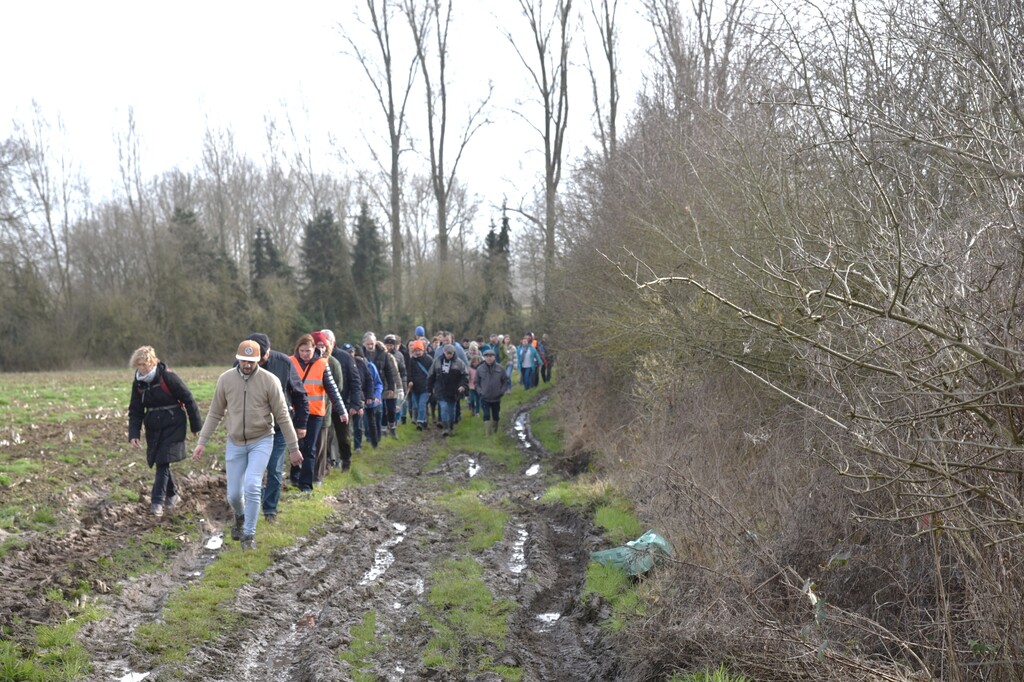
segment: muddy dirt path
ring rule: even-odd
[[[616,656],[603,642],[595,607],[579,603],[589,552],[601,545],[590,523],[569,509],[538,502],[558,464],[529,433],[529,412],[536,403],[514,415],[512,432],[524,454],[522,471],[504,472],[478,453],[460,452],[428,471],[433,432],[422,442],[396,456],[393,474],[380,483],[342,490],[331,502],[337,512],[314,533],[277,554],[272,565],[240,591],[232,608],[244,617],[244,628],[189,653],[184,679],[236,681],[403,680],[501,680],[493,665],[522,669],[522,680],[610,680],[619,677]],[[219,550],[206,548],[217,529],[212,524],[201,542],[181,553],[170,570],[131,581],[110,606],[111,617],[86,626],[81,633],[92,651],[96,680],[171,680],[170,671],[150,667],[145,653],[132,649],[131,634],[139,624],[159,618],[162,601],[174,590],[198,576]],[[435,630],[426,616],[431,574],[444,562],[473,557],[494,599],[511,601],[508,636],[503,648],[484,640],[463,647],[454,666],[432,668],[424,665],[424,651]],[[511,512],[500,542],[481,553],[471,553],[459,532],[458,520],[436,501],[441,494],[466,485],[472,476],[485,476],[495,485],[480,498],[488,506],[502,505]],[[375,650],[362,659],[358,670],[339,657],[351,644],[354,630],[370,612],[375,615]],[[211,508],[223,505],[210,499]]]

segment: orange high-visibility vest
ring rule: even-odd
[[[322,417],[326,415],[326,402],[327,398],[323,378],[327,362],[325,358],[319,358],[311,362],[304,371],[298,358],[294,356],[289,356],[302,380],[307,394],[310,414]]]

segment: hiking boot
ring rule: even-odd
[[[241,548],[248,551],[256,549],[255,539],[255,535],[245,535],[241,541]]]
[[[181,496],[176,494],[169,497],[165,500],[164,506],[165,510],[170,511],[174,509],[181,501]]]
[[[244,516],[236,516],[233,526],[231,530],[231,536],[232,540],[238,541],[242,538],[242,534],[244,522]]]
[[[274,525],[277,521],[277,513],[269,513],[265,515],[265,522],[270,525]]]
[[[341,467],[341,471],[343,472],[347,472],[349,471],[351,467],[351,462],[348,460],[346,460],[342,462]]]
[[[421,432],[424,428],[424,423],[420,422],[416,422],[416,429]]]
[[[392,425],[389,430],[390,434],[393,439],[398,439],[397,431],[396,426]]]
[[[164,508],[163,504],[159,503],[153,503],[150,508],[151,514],[156,517],[162,517],[164,512]]]

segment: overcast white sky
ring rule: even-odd
[[[105,192],[117,176],[116,133],[125,131],[131,106],[143,145],[143,168],[149,176],[177,167],[187,171],[197,166],[206,127],[232,129],[237,146],[257,160],[265,153],[264,120],[268,114],[282,119],[285,108],[298,126],[309,130],[316,147],[324,151],[323,170],[346,172],[328,145],[329,134],[338,139],[352,158],[366,158],[364,135],[373,137],[383,118],[360,68],[347,54],[338,24],[353,25],[354,0],[281,3],[183,0],[170,4],[121,0],[14,0],[0,4],[0,62],[5,73],[0,81],[0,137],[10,135],[12,119],[28,122],[34,98],[49,118],[63,117],[73,160],[82,165],[96,196]],[[489,79],[495,86],[490,118],[495,122],[478,133],[469,146],[459,174],[472,190],[495,204],[506,194],[512,204],[544,173],[539,136],[511,111],[531,112],[530,105],[516,103],[533,96],[523,68],[502,30],[526,37],[527,26],[514,0],[461,0],[452,30],[449,68],[452,78],[450,125],[459,127],[467,112],[485,93]],[[630,110],[651,41],[648,29],[637,15],[637,3],[625,0],[620,7],[623,115]],[[569,85],[574,97],[570,157],[579,155],[592,139],[590,84],[578,69]],[[483,229],[496,216],[486,207],[480,212]],[[574,42],[575,60],[583,60],[582,39]],[[418,125],[419,102],[412,102],[413,123]],[[404,23],[392,30],[404,39]]]

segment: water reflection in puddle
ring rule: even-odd
[[[513,574],[518,574],[527,568],[527,564],[525,554],[525,544],[528,538],[528,532],[524,524],[518,523],[515,526],[517,534],[517,538],[513,543],[509,565],[509,569]]]
[[[536,615],[536,620],[540,622],[536,630],[539,632],[547,632],[551,630],[560,617],[560,613],[544,613]]]
[[[539,463],[535,463],[529,467],[525,473],[526,477],[531,477],[535,475],[540,472],[540,467]]]
[[[399,534],[386,541],[376,550],[373,565],[363,576],[357,585],[365,586],[370,584],[380,578],[394,562],[395,558],[389,549],[401,543],[404,539],[404,533],[407,527],[402,524],[396,523],[392,525],[397,532]]]
[[[211,550],[216,550],[221,548],[223,544],[223,534],[215,534],[208,539],[205,545],[205,548]]]
[[[469,466],[467,472],[469,477],[473,477],[480,471],[480,467],[474,459],[470,458],[469,460]]]
[[[140,682],[148,677],[152,673],[148,672],[142,673],[129,672],[121,678],[120,678],[119,682]]]
[[[524,449],[528,449],[532,447],[528,435],[528,413],[524,412],[516,417],[514,425],[514,430],[517,438]]]

